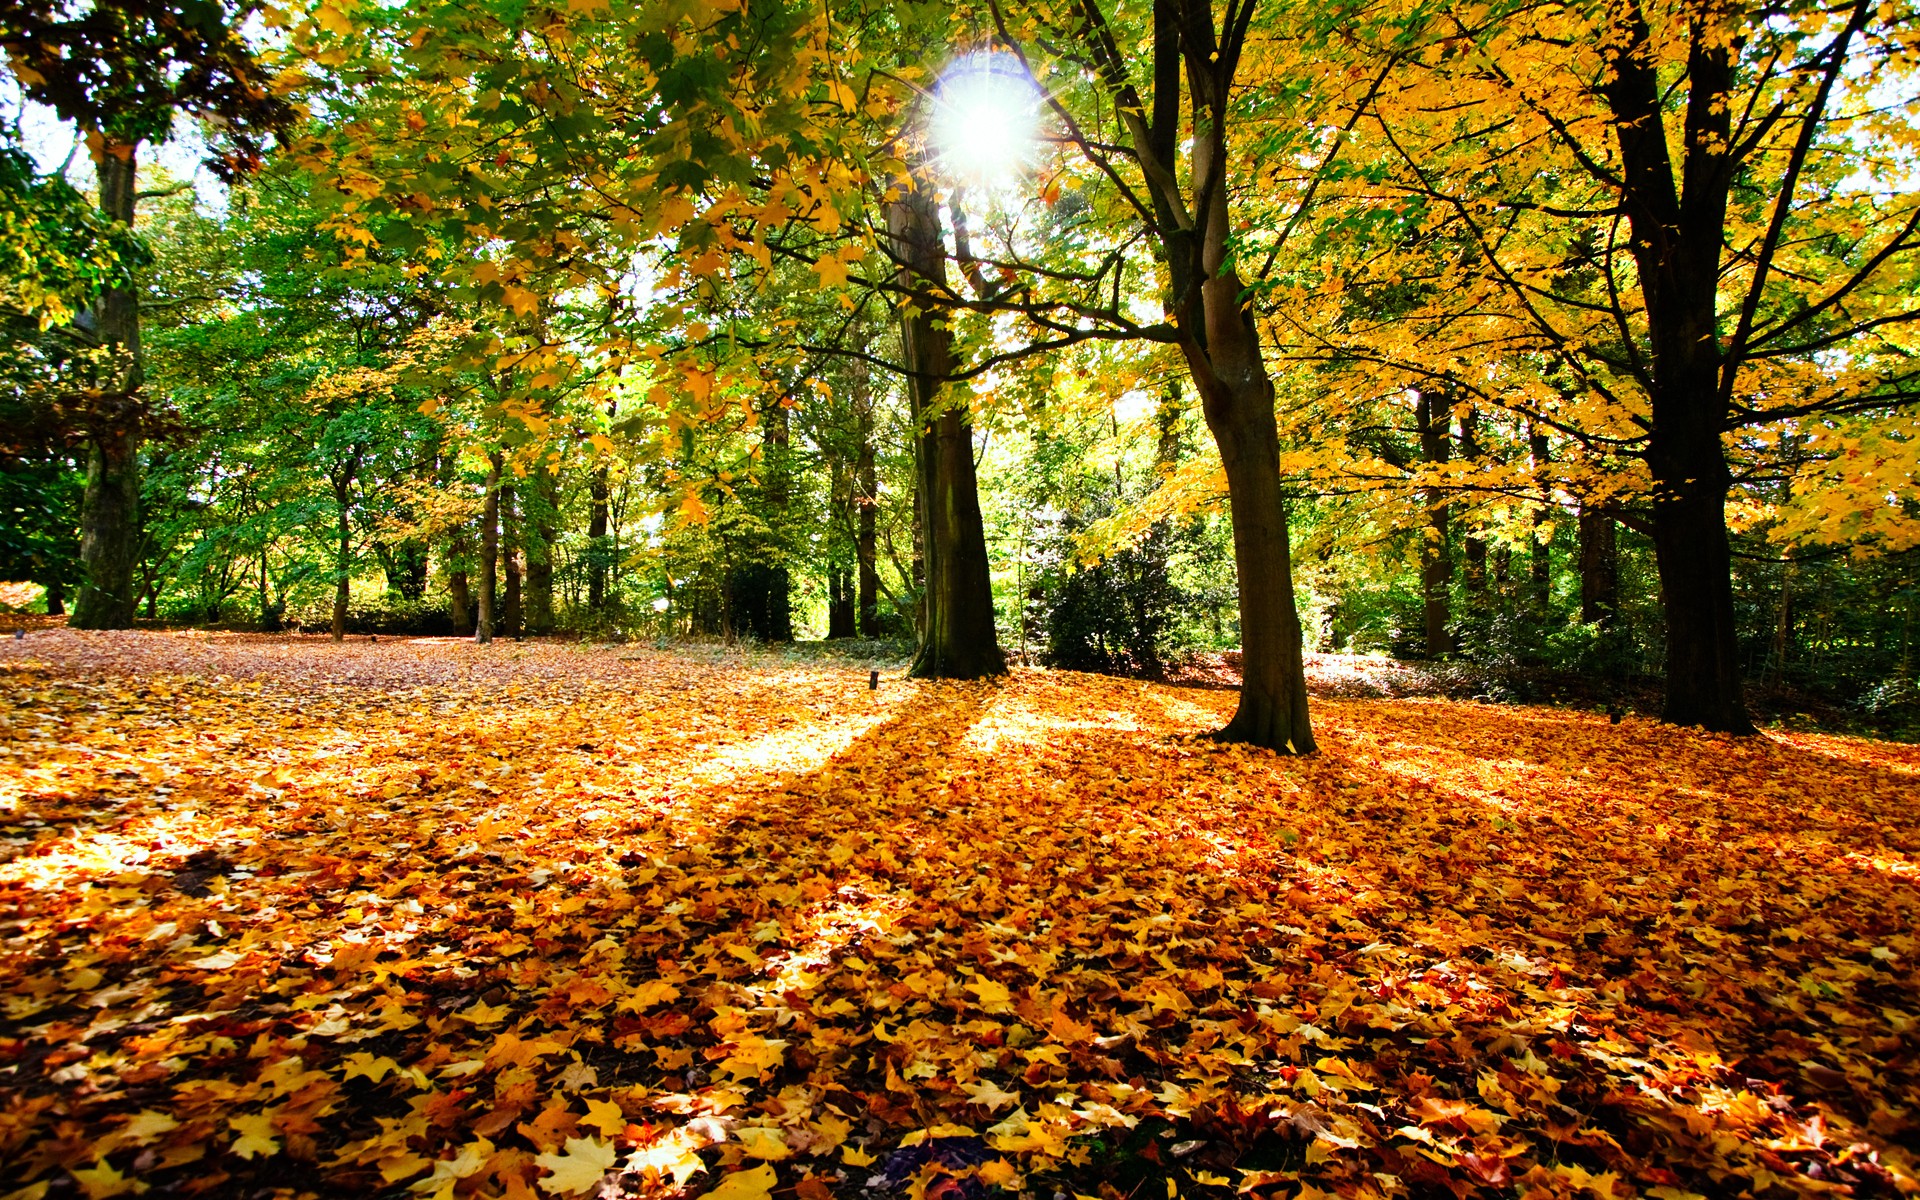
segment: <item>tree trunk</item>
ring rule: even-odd
[[[854,479],[854,502],[857,508],[856,539],[858,633],[870,639],[881,637],[879,602],[879,578],[877,570],[877,475],[873,428],[873,396],[864,363],[855,367],[854,411],[858,434]]]
[[[854,586],[850,573],[837,567],[829,569],[828,639],[853,638],[856,634]]]
[[[417,539],[409,538],[386,545],[381,556],[388,592],[404,600],[416,602],[424,598],[428,574],[429,561],[427,544]]]
[[[1543,483],[1540,487],[1541,499],[1532,512],[1530,550],[1530,607],[1535,621],[1545,622],[1551,614],[1552,583],[1551,546],[1553,531],[1551,520],[1551,490]],[[1533,428],[1529,434],[1530,453],[1535,469],[1543,475],[1550,460],[1550,443],[1545,433]]]
[[[338,510],[336,576],[336,584],[331,627],[332,641],[339,642],[343,640],[350,597],[351,533],[349,514],[351,479],[351,474],[334,481],[334,490]]]
[[[47,615],[56,616],[65,614],[64,598],[65,594],[63,582],[58,575],[50,575],[43,585],[45,589],[45,607]]]
[[[779,538],[784,536],[791,497],[790,409],[777,399],[765,416],[762,455],[766,473],[765,494]],[[764,628],[757,633],[767,642],[789,643],[794,640],[791,595],[791,577],[786,562],[786,549],[776,541],[773,551],[776,560],[764,565]]]
[[[259,621],[262,632],[276,633],[283,629],[284,606],[275,601],[270,587],[268,551],[263,548],[259,557],[257,586],[258,596]]]
[[[741,635],[762,642],[779,641],[777,605],[785,598],[783,572],[763,562],[752,562],[734,569],[727,577],[727,604],[725,608],[728,636]]]
[[[557,536],[556,518],[558,502],[557,475],[543,465],[535,472],[526,523],[533,533],[526,547],[526,620],[529,633],[542,636],[553,633],[554,624],[553,585],[554,581],[553,552]]]
[[[1655,459],[1654,541],[1667,619],[1666,695],[1663,720],[1734,734],[1755,733],[1744,702],[1731,583],[1731,554],[1724,510],[1728,473],[1716,430],[1710,438],[1694,438],[1694,445]]]
[[[140,531],[140,445],[139,392],[143,382],[137,292],[129,287],[112,287],[103,292],[94,309],[95,331],[102,344],[114,350],[121,358],[108,369],[118,374],[117,385],[97,401],[89,417],[88,460],[81,519],[81,579],[69,625],[81,629],[122,629],[132,627],[138,599],[134,578]],[[135,218],[137,146],[109,140],[103,145],[97,167],[100,208],[109,219],[132,227]]]
[[[1426,524],[1421,543],[1422,611],[1426,658],[1433,659],[1448,657],[1454,648],[1451,632],[1450,594],[1453,566],[1449,536],[1450,505],[1443,490],[1431,486],[1423,491]],[[1424,460],[1430,464],[1443,464],[1449,460],[1449,436],[1444,398],[1424,389],[1417,394],[1416,421]]]
[[[472,606],[473,601],[469,573],[463,569],[448,572],[448,584],[453,632],[458,636],[466,636],[474,633]]]
[[[1731,480],[1721,439],[1728,415],[1722,377],[1718,303],[1733,159],[1726,152],[1731,130],[1732,49],[1712,23],[1696,16],[1690,30],[1683,173],[1676,177],[1650,30],[1637,3],[1628,7],[1612,57],[1612,76],[1604,89],[1620,150],[1621,198],[1646,311],[1649,342],[1647,381],[1651,419],[1645,455],[1653,481],[1653,537],[1667,619],[1665,721],[1736,734],[1756,733],[1746,710],[1739,668],[1725,503]]]
[[[1464,587],[1469,596],[1480,597],[1485,593],[1487,584],[1487,545],[1485,539],[1471,532],[1473,525],[1469,523],[1462,541],[1464,564]],[[1478,410],[1469,406],[1459,420],[1458,437],[1461,456],[1469,462],[1477,462],[1482,452],[1478,439]]]
[[[1783,565],[1782,577],[1771,666],[1776,679],[1783,678],[1791,637],[1793,608],[1792,595],[1792,562],[1789,558]],[[1903,636],[1903,663],[1905,657]]]
[[[1191,97],[1195,236],[1162,237],[1172,289],[1169,306],[1204,416],[1220,452],[1228,485],[1233,531],[1242,653],[1242,682],[1236,714],[1214,737],[1302,755],[1314,750],[1304,678],[1301,630],[1293,588],[1287,511],[1279,473],[1279,452],[1273,386],[1264,361],[1252,307],[1229,256],[1228,141],[1225,130],[1233,58],[1216,57],[1212,10],[1205,5],[1155,4],[1153,124],[1149,144],[1140,146],[1170,180],[1177,159],[1180,67],[1184,58]],[[1166,193],[1155,192],[1155,208],[1164,230],[1176,227]]]
[[[1604,629],[1612,628],[1618,614],[1617,526],[1611,516],[1602,508],[1583,504],[1580,510],[1578,530],[1581,588],[1581,618],[1583,623],[1600,625]]]
[[[500,545],[499,557],[504,575],[504,585],[499,614],[497,632],[516,638],[523,634],[523,608],[522,599],[523,567],[520,555],[523,538],[523,521],[517,490],[509,484],[499,487]]]
[[[923,520],[922,555],[926,569],[925,617],[920,646],[910,672],[914,677],[972,679],[1005,673],[1005,656],[997,644],[989,563],[977,487],[970,423],[964,398],[948,394],[942,383],[953,367],[952,336],[929,289],[945,290],[947,266],[936,201],[930,188],[923,185],[889,205],[889,231],[902,262],[902,283],[917,292],[914,307],[902,315],[902,341],[908,376],[909,407],[916,432],[917,484]]]
[[[588,559],[588,608],[596,613],[606,607],[608,578],[607,543],[609,516],[609,477],[607,468],[603,465],[595,468],[589,486]]]
[[[1196,378],[1207,423],[1219,448],[1227,479],[1237,575],[1243,679],[1236,714],[1215,738],[1291,753],[1309,753],[1315,749],[1308,713],[1299,623],[1291,575],[1290,539],[1278,468],[1278,441],[1271,388],[1262,366],[1251,387],[1206,387]],[[1209,338],[1209,357],[1217,362],[1222,356],[1222,337]],[[1238,292],[1237,280],[1211,280],[1204,286],[1211,291],[1230,286]],[[1238,313],[1231,297],[1222,300]],[[1258,347],[1250,347],[1256,364]]]
[[[501,454],[496,451],[490,453],[482,515],[481,546],[481,574],[474,636],[477,644],[489,644],[494,637],[496,592],[497,588],[500,545],[499,514],[499,491],[501,468]]]
[[[470,571],[472,548],[470,527],[463,523],[454,528],[448,540],[446,555],[446,570],[453,631],[456,636],[468,636],[474,633],[474,601]]]

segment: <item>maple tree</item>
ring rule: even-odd
[[[102,1],[79,7],[36,0],[11,0],[0,9],[0,44],[24,93],[82,127],[96,167],[98,204],[107,222],[131,231],[139,198],[135,171],[140,145],[168,133],[176,114],[192,115],[215,125],[222,147],[215,161],[229,175],[257,166],[263,139],[289,123],[294,115],[237,31],[250,10],[208,0],[163,5]],[[142,411],[138,297],[125,277],[114,277],[97,293],[83,339],[109,354],[113,367],[91,395],[84,418],[89,448],[81,553],[83,576],[71,620],[81,627],[118,628],[130,625],[137,600],[132,578],[139,534],[139,453]]]
[[[1338,271],[1305,262],[1292,283],[1332,283],[1333,306],[1298,309],[1287,337],[1304,356],[1348,361],[1369,377],[1363,388],[1410,386],[1445,403],[1506,407],[1588,460],[1613,459],[1605,478],[1577,483],[1603,511],[1644,525],[1657,551],[1667,628],[1666,715],[1677,722],[1751,733],[1741,682],[1726,509],[1737,480],[1764,476],[1782,439],[1817,438],[1843,459],[1859,457],[1843,428],[1904,423],[1915,396],[1908,364],[1916,240],[1914,195],[1899,177],[1912,141],[1910,78],[1888,67],[1911,53],[1911,16],[1896,6],[1803,7],[1785,14],[1733,5],[1625,3],[1427,13],[1389,4],[1340,8],[1327,50],[1382,80],[1351,112],[1350,168],[1321,197],[1327,239],[1314,254],[1339,246]],[[1865,486],[1899,491],[1911,476],[1902,451],[1882,452],[1857,476]],[[1901,504],[1883,491],[1862,508],[1904,522]],[[1829,486],[1816,504],[1849,508],[1846,488]],[[1511,486],[1511,474],[1492,461],[1491,487]]]

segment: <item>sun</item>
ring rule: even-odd
[[[1032,161],[1038,130],[1041,94],[1022,62],[1014,56],[1001,51],[981,51],[960,56],[943,72],[933,94],[934,110],[929,130],[939,169],[959,183],[991,190],[1012,183]]]

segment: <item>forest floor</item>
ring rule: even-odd
[[[1318,755],[1298,761],[1203,740],[1231,710],[1233,693],[1028,669],[976,686],[868,679],[864,662],[529,642],[357,641],[41,629],[0,643],[0,1195],[713,1195],[719,1200],[1121,1198],[1502,1195],[1593,1197],[1915,1193],[1920,1122],[1920,748],[1799,732],[1736,740],[1566,710],[1431,700],[1317,700]]]

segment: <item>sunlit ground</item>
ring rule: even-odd
[[[1233,694],[1031,670],[994,685],[868,684],[864,667],[548,645],[315,641],[39,631],[0,656],[0,1196],[164,1192],[476,1195],[709,1192],[729,1169],[768,1166],[781,1196],[1215,1196],[1518,1194],[1603,1197],[1913,1191],[1920,1034],[1920,748],[1804,734],[1736,741],[1561,711],[1429,701],[1321,701],[1314,710],[1322,754],[1300,762],[1198,740],[1229,713]]]

